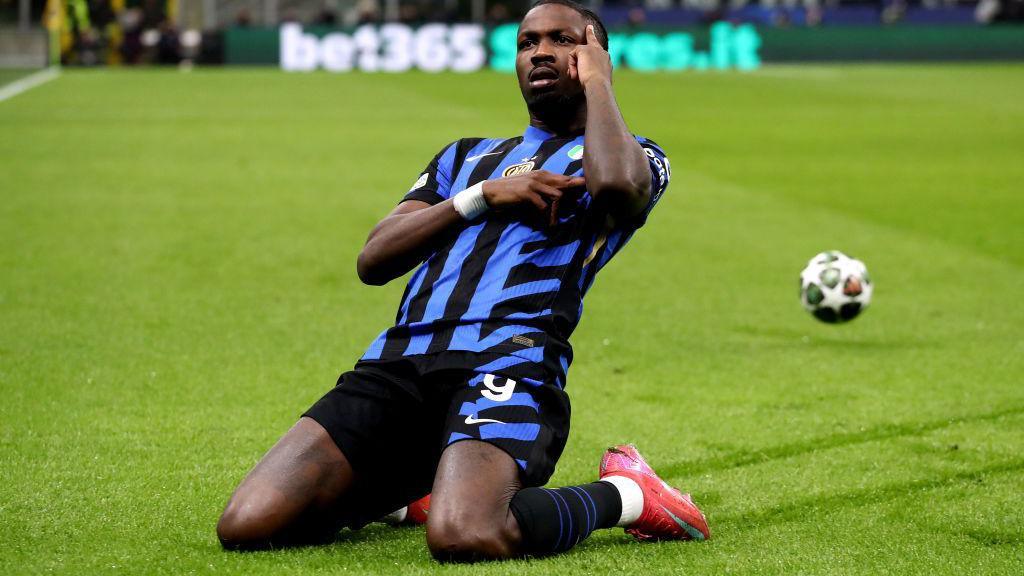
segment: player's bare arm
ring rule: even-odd
[[[585,29],[585,42],[574,49],[569,58],[569,75],[580,82],[585,93],[587,116],[585,134],[584,171],[587,176],[589,192],[595,197],[607,201],[613,215],[622,220],[627,220],[641,213],[649,202],[651,191],[651,178],[647,158],[642,148],[627,127],[615,99],[611,79],[612,68],[609,55],[599,44],[592,24]]]
[[[422,261],[430,253],[432,244],[455,225],[464,221],[464,217],[456,209],[453,198],[433,205],[418,200],[408,200],[400,204],[373,228],[357,260],[357,273],[365,284],[382,285],[405,274]],[[496,211],[520,210],[526,217],[539,216],[549,227],[556,223],[559,202],[565,192],[585,185],[584,177],[572,177],[540,170],[512,177],[485,181],[482,186],[482,196],[488,207]]]
[[[432,206],[423,201],[409,200],[401,203],[372,229],[364,246],[357,259],[357,274],[364,283],[372,285],[382,285],[406,273],[422,260],[429,252],[431,244],[440,236],[462,220],[461,215],[455,210],[452,199]]]

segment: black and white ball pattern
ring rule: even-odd
[[[803,306],[818,319],[827,323],[843,323],[856,317],[870,304],[873,290],[873,285],[864,263],[839,251],[833,250],[816,254],[800,274],[800,296]]]

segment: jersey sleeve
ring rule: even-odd
[[[648,204],[635,221],[634,226],[639,227],[645,223],[647,218],[666,190],[671,177],[671,166],[666,154],[662,148],[653,141],[643,137],[636,137],[646,155],[651,173],[651,192]]]
[[[422,201],[432,205],[443,201],[450,197],[453,174],[454,163],[458,142],[453,142],[442,149],[431,161],[417,179],[401,201],[416,200]]]

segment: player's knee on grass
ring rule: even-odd
[[[269,547],[272,537],[282,528],[274,519],[273,505],[259,494],[239,490],[232,498],[218,521],[216,529],[221,545],[227,550],[251,550]]]
[[[465,517],[461,519],[452,516],[444,517],[432,513],[428,516],[427,533],[427,543],[433,557],[440,562],[468,562],[509,558],[516,553],[517,538],[513,531],[503,522],[471,520]]]
[[[337,530],[331,519],[337,516],[336,502],[352,482],[353,474],[350,464],[321,425],[308,418],[302,418],[261,460],[233,494],[217,525],[218,538],[225,549],[248,550],[277,546],[314,543]]]
[[[443,453],[433,485],[430,514],[427,519],[427,544],[434,558],[443,562],[466,562],[508,558],[518,554],[520,537],[518,526],[509,511],[508,503],[520,487],[517,464],[502,450],[485,442],[466,440],[451,445]]]
[[[222,547],[227,550],[242,550],[266,548],[269,544],[269,538],[272,532],[266,529],[265,525],[232,511],[225,511],[218,522],[216,527],[217,535]]]
[[[315,509],[307,509],[297,514],[281,505],[280,501],[272,496],[256,493],[233,498],[217,523],[218,538],[224,549],[242,551],[322,543],[329,541],[338,530],[337,524],[332,520],[337,514]]]

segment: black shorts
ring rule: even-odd
[[[569,431],[570,404],[567,395],[554,384],[533,385],[494,375],[462,370],[431,371],[427,362],[402,361],[362,363],[340,377],[338,383],[304,414],[323,426],[352,465],[356,475],[356,484],[338,508],[345,512],[340,525],[357,529],[430,493],[440,456],[445,447],[464,439],[482,440],[503,450],[517,462],[523,487],[545,485],[564,447]]]

